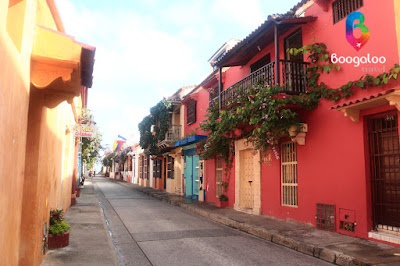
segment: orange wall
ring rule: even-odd
[[[61,208],[65,210],[69,209],[71,198],[71,190],[75,151],[74,137],[71,132],[66,132],[66,126],[72,126],[74,122],[71,106],[64,101],[56,107],[48,107],[44,93],[30,86],[31,58],[35,22],[50,28],[63,28],[61,24],[54,22],[53,14],[47,6],[52,0],[25,0],[8,9],[8,1],[0,1],[0,73],[0,145],[3,151],[0,155],[0,221],[1,225],[0,234],[0,243],[1,265],[39,265],[43,258],[42,249],[42,226],[49,221],[49,209],[54,208]]]

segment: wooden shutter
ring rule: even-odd
[[[167,178],[175,179],[174,178],[174,158],[170,156],[168,156],[167,159]]]
[[[364,0],[337,0],[332,3],[332,10],[333,24],[335,24],[345,18],[351,13],[360,8],[364,6],[363,1]]]
[[[139,158],[139,178],[141,179],[145,178],[143,176],[143,156],[140,155]]]
[[[187,106],[187,125],[188,125],[192,124],[196,122],[196,101],[191,101]]]

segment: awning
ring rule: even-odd
[[[195,135],[188,137],[174,143],[174,146],[177,147],[189,145],[200,141],[207,138],[207,136],[203,135]]]
[[[387,104],[394,106],[400,111],[400,90],[391,89],[386,91],[380,92],[359,98],[348,101],[338,105],[333,106],[329,109],[333,110],[342,111],[345,117],[349,117],[353,122],[359,122],[359,114],[361,110],[369,109],[375,107]]]
[[[294,27],[301,24],[305,24],[309,22],[315,21],[318,17],[309,16],[304,17],[275,18],[270,18],[263,23],[263,24],[235,46],[224,55],[215,65],[219,67],[240,66],[246,65],[252,58],[269,45],[274,42],[274,24],[278,25],[279,29],[279,35],[281,36],[287,32]]]

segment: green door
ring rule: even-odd
[[[186,180],[185,196],[188,197],[195,199],[198,199],[199,189],[199,157],[198,155],[195,155],[191,156],[185,156],[186,162],[186,166],[184,172],[184,176]]]
[[[184,175],[186,181],[185,188],[185,196],[187,197],[191,197],[193,194],[193,187],[192,168],[192,156],[185,156],[186,168],[185,166]]]

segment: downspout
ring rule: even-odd
[[[222,81],[222,67],[219,67],[219,87],[218,85],[219,89],[219,96],[218,101],[219,99],[219,109],[221,109],[221,100],[222,84],[223,86]]]
[[[275,54],[275,84],[277,87],[280,83],[279,65],[279,43],[278,30],[276,22],[274,22],[274,36]]]

